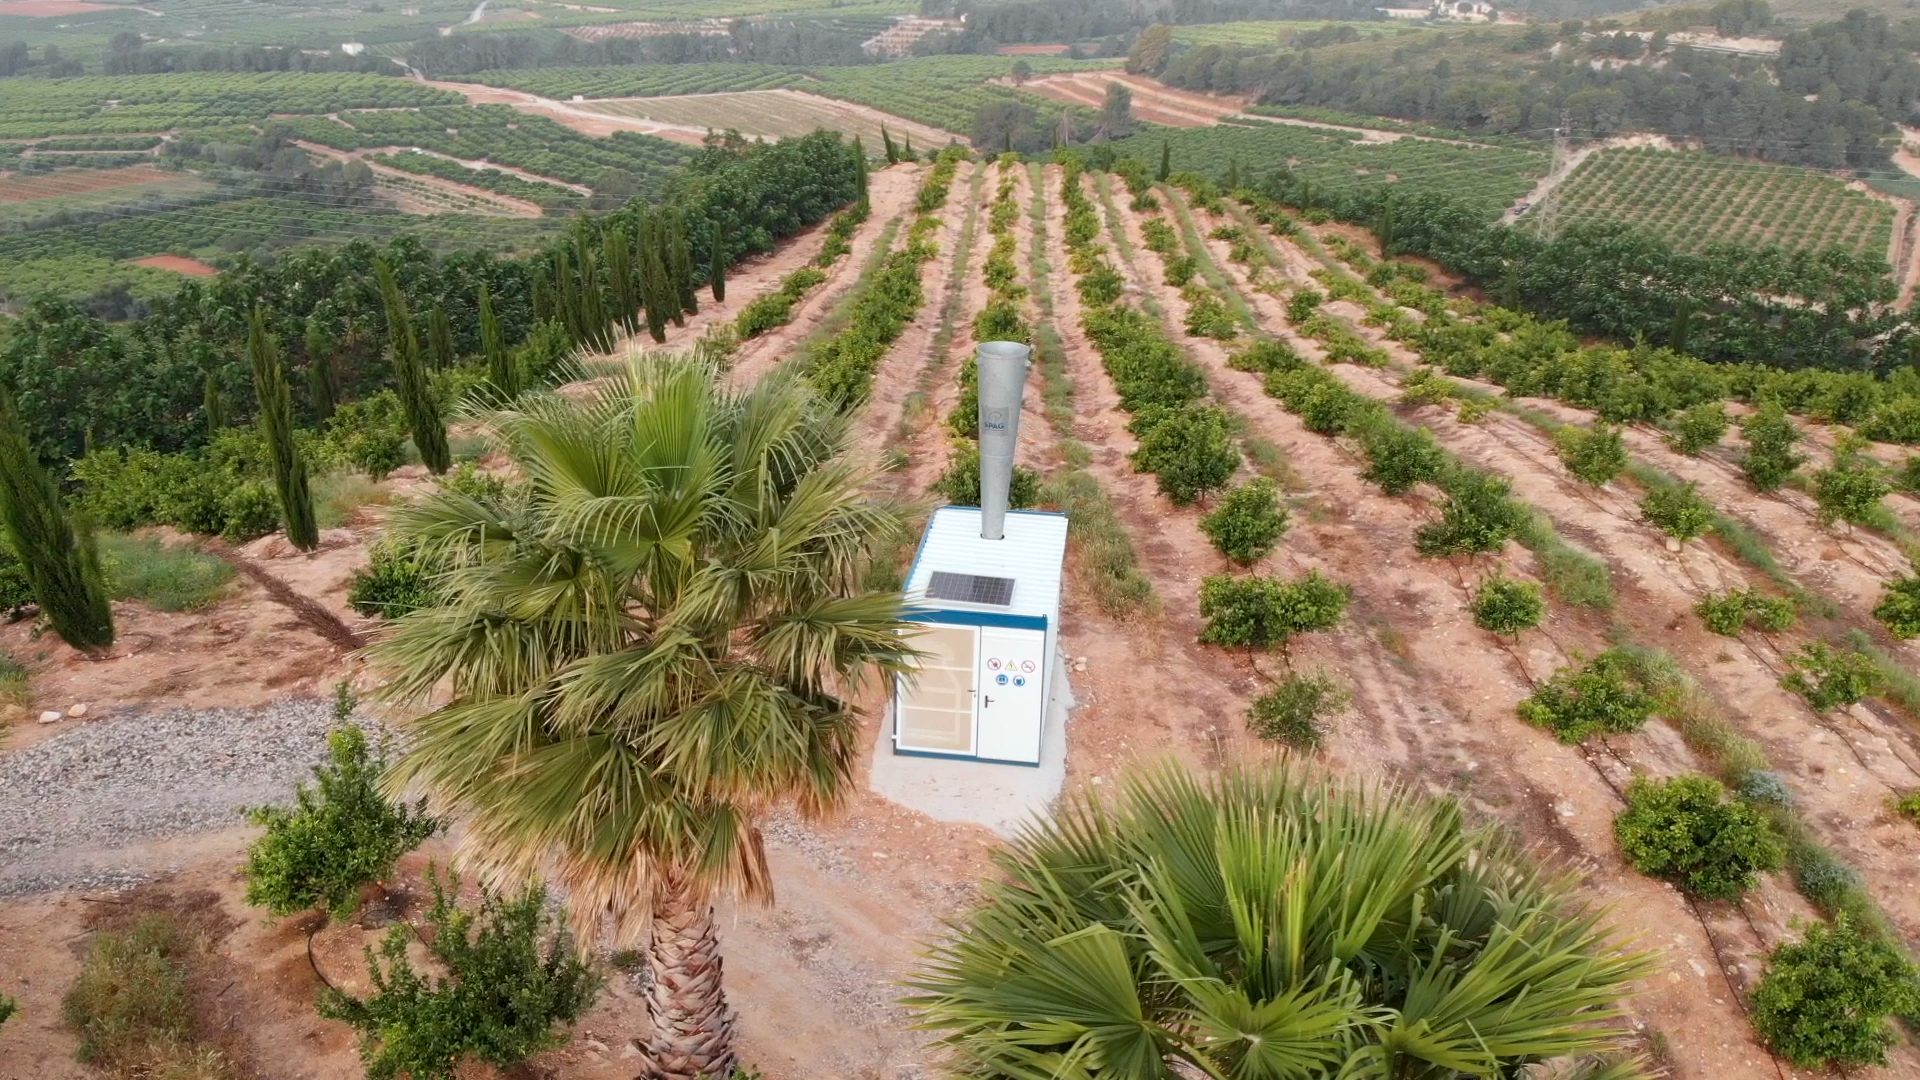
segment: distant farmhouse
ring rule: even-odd
[[[1388,7],[1377,9],[1389,18],[1413,20],[1428,20],[1493,22],[1498,20],[1499,12],[1493,5],[1482,0],[1434,0],[1429,7]]]

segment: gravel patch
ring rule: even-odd
[[[128,713],[80,726],[23,750],[0,755],[0,897],[69,886],[122,886],[141,877],[139,851],[160,839],[241,825],[246,808],[284,801],[327,755],[325,734],[335,722],[331,700],[289,699],[246,710],[169,708]]]

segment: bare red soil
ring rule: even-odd
[[[219,272],[218,268],[192,258],[173,255],[155,255],[133,260],[136,265],[171,271],[193,277],[210,277],[217,276]]]

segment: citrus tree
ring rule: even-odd
[[[718,387],[713,366],[692,357],[638,356],[585,397],[529,396],[486,420],[523,476],[521,495],[505,508],[446,493],[395,511],[393,531],[446,566],[436,602],[399,619],[370,653],[395,701],[443,703],[415,722],[395,782],[420,784],[465,817],[469,850],[498,872],[544,875],[564,892],[584,934],[605,920],[620,940],[643,940],[651,974],[644,1074],[651,1080],[728,1076],[736,1061],[711,902],[719,892],[766,900],[773,889],[757,821],[780,803],[811,816],[831,809],[852,789],[861,725],[846,696],[873,678],[905,670],[912,656],[902,595],[857,586],[872,547],[899,534],[902,513],[863,494],[869,475],[848,458],[848,427],[829,402],[783,371],[742,390]]]

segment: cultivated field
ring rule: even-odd
[[[81,169],[44,174],[17,175],[0,178],[0,203],[16,203],[75,198],[99,192],[191,182],[193,178],[182,173],[163,170],[152,166],[139,165],[125,168],[96,170]]]
[[[1247,103],[1243,99],[1192,93],[1171,88],[1150,79],[1117,71],[1092,71],[1063,73],[1038,77],[1021,85],[1021,89],[1063,102],[1096,110],[1101,107],[1109,83],[1119,83],[1131,90],[1133,115],[1140,120],[1175,127],[1196,127],[1216,124],[1221,118],[1239,113]]]
[[[1838,247],[1855,255],[1890,259],[1895,206],[1838,180],[1803,169],[1730,159],[1700,152],[1676,152],[1650,149],[1604,150],[1585,159],[1551,194],[1561,221],[1622,220],[1647,228],[1682,250],[1697,250],[1714,242],[1804,250]]]
[[[752,92],[685,95],[671,97],[625,98],[590,102],[580,107],[596,113],[653,120],[688,127],[718,131],[735,130],[750,137],[775,138],[803,135],[820,128],[859,138],[873,151],[880,147],[882,126],[897,140],[909,136],[918,148],[943,146],[952,137],[949,133],[862,106],[794,90],[768,90]]]
[[[956,449],[947,420],[962,400],[961,369],[978,326],[1028,336],[1038,347],[1018,459],[1048,481],[1039,498],[1076,515],[1063,636],[1077,706],[1068,727],[1068,787],[1088,791],[1131,764],[1172,756],[1202,767],[1269,754],[1241,718],[1269,685],[1240,652],[1202,644],[1201,580],[1209,574],[1326,575],[1349,590],[1346,618],[1288,646],[1291,670],[1332,672],[1352,706],[1317,720],[1317,756],[1334,770],[1459,796],[1473,817],[1512,829],[1543,859],[1580,870],[1583,891],[1655,953],[1656,970],[1629,1005],[1638,1047],[1657,1052],[1671,1077],[1702,1080],[1775,1074],[1743,1011],[1769,951],[1835,897],[1771,874],[1740,903],[1694,901],[1624,863],[1610,826],[1630,777],[1764,770],[1791,793],[1779,810],[1802,860],[1819,851],[1857,870],[1856,901],[1882,913],[1903,941],[1920,941],[1920,898],[1909,887],[1920,831],[1887,809],[1890,797],[1920,787],[1920,746],[1907,703],[1889,691],[1842,709],[1817,712],[1778,678],[1802,644],[1865,634],[1901,670],[1920,668],[1920,648],[1885,639],[1865,612],[1903,558],[1886,535],[1823,525],[1805,495],[1749,492],[1729,450],[1682,456],[1651,423],[1623,427],[1633,470],[1596,485],[1573,474],[1555,449],[1558,431],[1590,427],[1594,414],[1558,398],[1531,398],[1468,415],[1462,404],[1494,387],[1470,377],[1433,383],[1416,365],[1462,363],[1418,331],[1427,320],[1512,328],[1513,320],[1417,284],[1418,270],[1382,274],[1378,253],[1349,227],[1311,225],[1284,212],[1154,188],[1158,208],[1137,208],[1117,177],[970,162],[916,231],[911,206],[927,166],[878,171],[871,214],[782,324],[740,350],[732,379],[808,362],[809,345],[847,335],[886,266],[911,270],[919,298],[867,372],[851,418],[867,455],[904,463],[878,475],[880,493],[924,502]],[[934,822],[861,791],[831,824],[778,823],[767,838],[782,891],[775,906],[727,908],[721,922],[743,1052],[772,1080],[812,1080],[932,1069],[935,1053],[880,990],[914,969],[914,944],[964,907],[994,839],[971,826]],[[312,695],[353,670],[344,656],[250,586],[201,614],[163,617],[125,604],[130,624],[170,641],[169,650],[86,663],[57,645],[22,650],[48,703],[112,686],[85,737],[111,741],[121,718],[150,703],[261,705],[290,689]],[[353,1045],[336,1025],[297,1040],[318,977],[351,978],[365,931],[343,922],[305,938],[245,920],[230,872],[247,835],[207,817],[133,853],[92,832],[86,866],[174,864],[246,928],[225,981],[257,1022],[244,1038],[261,1063],[351,1068]],[[1220,556],[1199,523],[1219,497],[1176,503],[1128,424],[1140,373],[1117,359],[1143,341],[1168,350],[1196,407],[1220,411],[1233,481],[1276,480],[1293,526],[1244,571]],[[1372,434],[1341,428],[1339,404],[1374,409],[1425,438],[1453,467],[1500,480],[1529,526],[1483,554],[1420,555],[1418,538],[1452,511],[1452,478],[1386,492]],[[1555,674],[1622,643],[1680,673],[1646,726],[1569,744],[1515,714]],[[261,541],[242,556],[345,619],[344,588],[379,529],[363,516],[309,559]],[[84,927],[72,901],[29,897],[0,903],[0,952],[41,986],[72,977],[73,954],[24,926]],[[633,1070],[610,1045],[642,1015],[642,999],[620,982],[542,1067],[581,1080],[612,1080]],[[818,231],[737,272],[727,298],[668,331],[668,348],[685,348],[814,261]],[[1706,630],[1694,606],[1731,587],[1806,593],[1803,621],[1778,633],[1723,637]],[[1671,545],[1637,505],[1662,475],[1693,483],[1727,524],[1723,534]],[[1493,576],[1542,586],[1548,612],[1540,627],[1504,637],[1474,627],[1476,587]],[[72,1041],[38,997],[0,1043],[47,1076],[63,1077]],[[268,620],[245,639],[244,662],[191,652],[245,618]],[[217,800],[256,797],[239,776],[193,776]],[[1880,1077],[1920,1077],[1920,1055],[1902,1043]],[[240,721],[211,718],[205,738],[236,747]],[[1901,521],[1920,522],[1920,500],[1894,495],[1887,506]],[[406,498],[424,482],[406,469],[382,497]],[[74,729],[20,730],[19,750]],[[262,711],[247,724],[292,725],[288,713]],[[884,753],[884,734],[870,711],[864,738]]]

